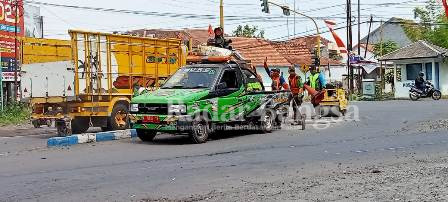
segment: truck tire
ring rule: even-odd
[[[137,132],[137,136],[144,142],[149,142],[153,141],[153,140],[157,134],[157,132],[155,131],[147,130],[137,129],[136,132]]]
[[[35,129],[36,128],[40,128],[40,123],[39,122],[41,121],[37,120],[33,120],[32,123]]]
[[[260,132],[265,133],[271,133],[274,127],[275,123],[274,118],[274,114],[273,110],[267,109],[262,113],[262,115],[258,123],[258,128]]]
[[[101,128],[104,129],[102,130],[107,129],[106,131],[124,130],[129,128],[129,119],[128,115],[129,111],[128,107],[129,106],[122,103],[116,103],[112,111],[111,115],[108,119],[107,126],[108,124],[107,128]]]
[[[75,134],[81,134],[87,132],[87,131],[89,128],[89,123],[90,121],[88,117],[76,117],[71,121],[71,125],[72,133]]]
[[[197,144],[201,144],[207,142],[209,136],[211,131],[209,120],[208,122],[207,119],[202,116],[197,116],[193,121],[193,123],[191,135],[192,141]]]

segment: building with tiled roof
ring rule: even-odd
[[[293,66],[275,47],[271,42],[265,39],[259,38],[234,37],[231,37],[232,42],[231,46],[236,50],[246,59],[251,61],[252,65],[257,66],[263,66],[265,58],[268,57],[268,66],[284,67],[288,67]]]
[[[420,40],[388,54],[379,59],[383,61],[388,61],[393,63],[394,71],[395,97],[398,98],[407,98],[409,95],[409,88],[414,85],[414,81],[419,73],[422,72],[425,74],[425,79],[433,83],[435,87],[441,91],[443,95],[448,95],[448,49],[434,45],[426,41]]]

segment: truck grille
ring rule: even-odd
[[[138,113],[141,114],[159,115],[167,115],[168,113],[168,105],[166,104],[139,104],[139,109]]]

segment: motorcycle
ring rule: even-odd
[[[419,89],[414,85],[415,86],[411,86],[411,88],[409,92],[410,99],[413,101],[416,101],[421,98],[426,98],[430,97],[435,100],[440,100],[442,96],[441,91],[435,88],[433,84],[429,82],[425,82],[425,91],[423,91]]]

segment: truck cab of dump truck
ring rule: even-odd
[[[222,130],[229,125],[239,124],[259,126],[262,131],[270,132],[274,125],[273,113],[264,118],[260,119],[260,115],[252,116],[270,97],[265,94],[263,85],[256,73],[235,63],[230,62],[215,64],[195,64],[182,67],[158,90],[133,98],[131,102],[130,115],[131,127],[137,130],[138,137],[144,141],[152,141],[158,132],[181,134],[189,134],[195,143],[205,143],[210,134]]]

